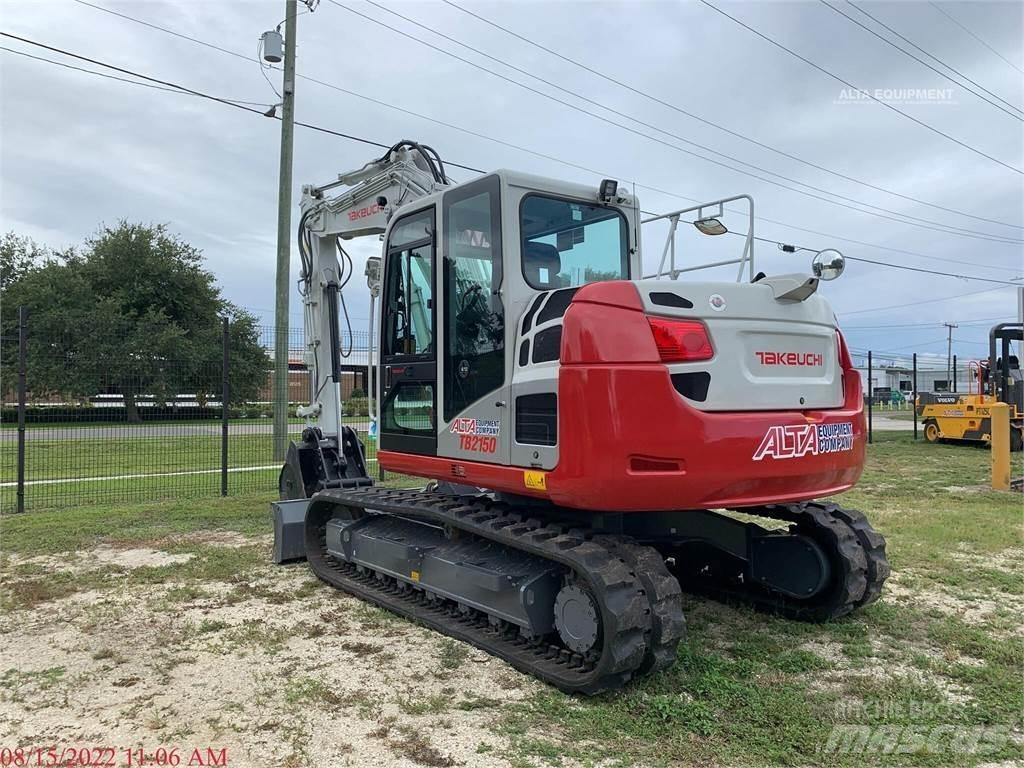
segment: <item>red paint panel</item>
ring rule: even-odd
[[[573,303],[595,303],[642,311],[643,305],[636,285],[631,281],[605,281],[588,284],[580,288],[574,296]]]
[[[560,360],[563,368],[572,365],[602,363],[647,363],[660,361],[652,332],[643,312],[598,304],[573,302],[566,310],[563,323]]]
[[[559,415],[559,465],[546,474],[546,492],[526,488],[522,468],[380,451],[379,460],[386,470],[432,478],[448,479],[501,491],[548,498],[560,505],[594,511],[676,510],[750,506],[812,499],[844,491],[856,483],[864,466],[866,432],[860,376],[853,368],[842,336],[837,336],[844,384],[844,406],[831,410],[710,413],[693,408],[674,388],[667,368],[660,361],[654,339],[633,284],[615,282],[587,285],[577,293],[564,317],[558,391]],[[846,438],[846,427],[818,433],[818,425],[851,425],[852,438]],[[778,450],[761,450],[769,432],[780,441]],[[840,435],[841,449],[829,444],[832,435]],[[785,444],[791,437],[802,441],[798,447]]]

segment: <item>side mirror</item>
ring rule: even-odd
[[[832,249],[826,249],[817,253],[812,260],[811,266],[813,274],[816,278],[825,281],[830,281],[839,277],[843,272],[845,268],[845,258],[839,251]]]

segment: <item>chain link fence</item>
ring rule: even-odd
[[[235,328],[225,319],[221,338],[176,360],[163,357],[120,359],[105,352],[102,339],[84,346],[34,336],[31,317],[24,315],[15,336],[0,337],[2,401],[0,408],[0,512],[28,511],[77,505],[262,492],[275,495],[281,461],[273,456],[273,356],[275,328],[248,325]],[[357,430],[365,445],[369,471],[377,476],[376,441],[371,433],[367,394],[371,386],[367,334],[354,334],[351,354],[344,361],[342,386],[347,424]],[[305,367],[302,329],[289,329],[288,439],[298,441],[305,423],[294,415],[296,406],[309,400],[311,374]]]

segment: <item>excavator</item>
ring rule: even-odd
[[[884,539],[860,512],[821,499],[849,490],[862,475],[866,441],[861,382],[819,283],[843,272],[842,254],[824,250],[814,257],[811,272],[770,276],[754,271],[753,199],[744,194],[643,220],[637,197],[612,178],[591,187],[502,169],[454,184],[435,149],[403,140],[366,165],[325,185],[303,187],[298,234],[311,400],[297,411],[307,421],[300,441],[290,444],[279,482],[280,500],[272,504],[275,563],[305,559],[316,576],[334,587],[477,647],[566,692],[593,695],[671,666],[684,631],[683,590],[804,621],[836,620],[877,600],[889,571]],[[379,467],[426,481],[418,490],[383,487],[370,478],[361,437],[342,420],[343,290],[355,271],[344,241],[371,235],[383,240],[383,257],[368,260],[366,276],[381,335],[375,369]],[[683,262],[678,242],[687,222],[706,235],[726,234],[725,213],[746,204],[748,223],[740,256],[698,266]],[[641,224],[669,228],[656,273],[642,275]],[[680,281],[682,273],[738,264],[736,282]]]

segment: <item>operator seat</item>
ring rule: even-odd
[[[527,241],[525,245],[523,260],[524,274],[531,285],[542,290],[558,289],[564,287],[564,281],[559,275],[561,264],[560,256],[556,247],[550,244]]]

